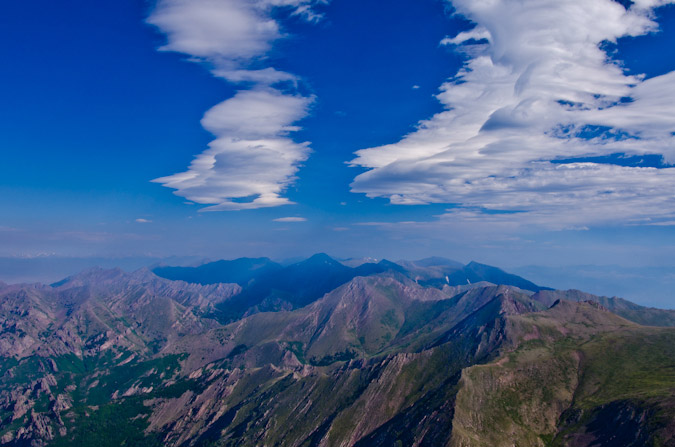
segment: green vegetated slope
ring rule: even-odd
[[[499,321],[510,299],[526,300],[528,296],[508,287],[491,287],[446,299],[438,289],[425,289],[412,283],[404,284],[389,275],[355,279],[308,306],[292,312],[259,313],[220,328],[206,323],[195,326],[193,332],[177,334],[167,327],[151,340],[135,324],[146,314],[128,313],[128,325],[115,330],[94,313],[73,312],[80,326],[65,318],[59,324],[70,331],[68,341],[84,337],[71,354],[29,354],[7,363],[1,384],[3,412],[0,436],[6,445],[100,445],[289,445],[352,445],[398,417],[405,419],[397,428],[408,427],[400,438],[429,439],[446,434],[432,427],[449,427],[452,414],[452,398],[461,369],[490,356],[503,338]],[[58,328],[42,335],[43,346],[64,345]],[[90,344],[89,317],[108,329]],[[181,308],[180,319],[168,319],[167,326],[182,328],[186,318]],[[158,352],[146,346],[153,341],[159,345]],[[112,303],[94,301],[108,309]],[[137,343],[126,342],[135,333]],[[151,303],[157,298],[146,294]],[[108,343],[111,336],[119,343]]]
[[[193,401],[184,403],[190,410],[180,410],[181,414],[202,413],[201,427],[194,427],[193,434],[186,435],[185,430],[173,430],[175,422],[170,420],[158,422],[158,429],[171,431],[165,439],[175,445],[184,442],[195,445],[205,442],[227,446],[284,445],[292,446],[309,445],[339,446],[344,445],[386,445],[400,441],[408,445],[415,441],[435,445],[439,438],[446,438],[451,427],[453,398],[462,368],[489,358],[503,339],[500,297],[493,297],[495,312],[480,313],[469,329],[450,334],[442,332],[443,342],[406,352],[367,354],[355,343],[352,360],[334,359],[330,362],[301,362],[295,353],[300,352],[305,359],[309,359],[304,342],[300,346],[268,341],[250,348],[231,359],[223,377]],[[229,371],[234,364],[252,362],[265,355],[279,355],[280,359],[263,367],[248,366],[239,370],[236,382]],[[179,403],[180,399],[165,402],[158,413],[169,413],[168,409]],[[388,426],[395,417],[401,419],[394,427]],[[388,323],[378,320],[377,328]],[[271,344],[282,353],[274,354]],[[335,338],[344,333],[339,327]],[[386,433],[375,433],[384,426]],[[365,441],[370,436],[382,438]],[[211,363],[203,368],[209,371]],[[228,381],[235,386],[229,389]]]
[[[675,329],[638,326],[607,311],[595,304],[560,301],[545,312],[509,317],[508,324],[515,350],[507,353],[488,364],[473,366],[463,371],[453,424],[451,446],[656,446],[675,445]]]
[[[672,445],[675,350],[674,329],[643,327],[618,317],[595,303],[559,301],[550,308],[550,297],[512,287],[481,284],[467,288],[424,287],[396,271],[356,277],[302,308],[286,311],[255,313],[225,325],[209,317],[216,306],[225,306],[242,288],[220,284],[204,286],[160,279],[148,272],[93,271],[53,286],[7,286],[0,295],[0,445],[31,446],[377,446],[569,445]],[[621,427],[620,438],[604,427]]]

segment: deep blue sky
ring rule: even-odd
[[[313,218],[338,225],[389,214],[429,216],[429,210],[390,209],[384,200],[369,200],[349,192],[349,184],[358,170],[345,164],[359,148],[392,142],[409,132],[417,121],[442,109],[433,97],[442,81],[457,70],[462,60],[437,43],[463,21],[445,17],[440,1],[391,2],[385,15],[378,3],[336,2],[326,8],[327,19],[316,26],[290,21],[288,28],[304,31],[279,43],[272,56],[282,68],[303,75],[305,87],[318,98],[297,139],[311,141],[314,152],[300,172],[298,182],[288,191],[297,206],[246,212],[197,214],[197,209],[149,180],[184,169],[193,157],[205,148],[211,137],[198,123],[206,110],[235,93],[232,86],[211,76],[204,68],[186,61],[183,55],[155,51],[165,38],[144,22],[152,6],[137,1],[123,0],[112,2],[68,1],[58,5],[48,1],[13,2],[5,7],[0,26],[0,58],[9,62],[0,73],[2,99],[0,143],[5,161],[0,165],[2,225],[20,229],[106,232],[137,232],[136,218],[145,218],[158,225],[176,225],[179,232],[186,217],[200,217],[211,232],[214,225],[236,232],[242,223],[257,225],[265,232],[280,226],[269,221],[278,216],[313,214]],[[121,247],[121,251],[142,252],[147,248],[134,245]],[[180,245],[171,249],[191,252],[193,247]]]
[[[141,207],[183,204],[149,180],[183,168],[211,139],[198,123],[206,110],[234,93],[232,86],[214,78],[198,65],[186,63],[182,55],[155,51],[164,38],[143,22],[151,7],[138,1],[123,0],[114,2],[67,1],[58,5],[48,1],[14,2],[5,6],[0,25],[2,59],[8,62],[1,73],[3,105],[2,109],[3,185],[42,201],[44,194],[55,194],[40,207],[59,200],[58,209],[72,200],[98,200],[101,194],[142,196]],[[407,2],[394,2],[384,18],[377,4],[369,4],[356,16],[350,13],[356,2],[344,1],[328,7],[331,19],[316,26],[303,25],[307,35],[290,38],[278,45],[280,65],[307,77],[307,87],[319,98],[298,139],[310,139],[317,148],[303,175],[311,183],[337,176],[317,201],[315,187],[297,189],[314,206],[324,206],[327,192],[334,203],[352,198],[347,191],[354,172],[342,165],[356,149],[396,140],[422,117],[429,116],[441,108],[432,96],[446,76],[458,69],[459,59],[437,44],[452,28],[453,22],[442,15],[442,6],[436,1],[423,1],[411,8]],[[37,204],[9,199],[9,206],[32,208]],[[402,24],[418,37],[413,41],[399,31]],[[122,206],[103,207],[116,215]],[[383,20],[376,32],[371,27],[377,20]],[[126,218],[137,217],[134,209]],[[133,207],[125,198],[124,208]]]
[[[241,87],[213,76],[205,63],[190,62],[184,53],[157,50],[168,37],[146,21],[157,5],[140,1],[29,0],[5,3],[0,18],[0,151],[0,256],[157,256],[184,255],[226,258],[267,255],[281,259],[324,251],[340,257],[361,256],[408,258],[439,255],[464,261],[474,259],[508,268],[537,264],[552,266],[580,264],[675,267],[675,232],[664,216],[658,225],[635,225],[630,219],[554,228],[550,226],[490,227],[490,223],[454,225],[453,216],[439,217],[463,202],[448,194],[423,205],[394,205],[385,194],[373,193],[374,198],[350,191],[350,183],[367,168],[348,166],[357,150],[396,143],[416,128],[417,123],[445,110],[436,97],[442,84],[475,55],[454,45],[440,45],[441,39],[472,29],[474,25],[440,0],[370,2],[338,0],[316,7],[323,19],[310,23],[281,10],[273,12],[284,33],[258,63],[299,76],[298,93],[316,98],[291,139],[310,142],[312,151],[283,195],[297,204],[248,210],[205,213],[153,179],[185,171],[192,159],[206,149],[213,137],[199,123],[206,110],[232,97]],[[645,74],[644,80],[674,71],[675,6],[655,10],[660,32],[602,44],[611,57],[621,62],[626,74]],[[274,222],[283,217],[303,217],[304,222]],[[407,183],[396,176],[398,191],[405,191]],[[586,158],[570,156],[575,162]]]

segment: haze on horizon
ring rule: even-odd
[[[648,304],[672,307],[675,276],[675,79],[675,1],[539,0],[358,2],[354,0],[161,0],[154,2],[123,0],[106,5],[78,0],[10,3],[0,20],[3,96],[0,177],[0,255],[4,266],[21,259],[126,259],[271,257],[280,260],[325,252],[333,256],[415,259],[436,255],[467,262],[474,260],[511,270],[541,284],[623,296]]]

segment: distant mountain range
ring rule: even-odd
[[[442,258],[407,261],[340,262],[322,253],[285,267],[264,257],[212,262],[196,267],[161,267],[128,273],[118,269],[91,269],[50,285],[0,283],[0,445],[17,446],[522,446],[675,446],[675,311],[646,308],[618,298],[599,297],[574,290],[552,290],[492,267],[473,262],[466,265]]]
[[[156,267],[152,272],[165,279],[178,280],[206,285],[220,283],[236,283],[244,289],[239,296],[218,308],[214,316],[221,320],[232,321],[252,312],[294,309],[309,304],[335,288],[359,276],[366,276],[388,272],[413,280],[423,286],[432,286],[438,288],[470,285],[482,282],[509,285],[532,291],[547,290],[516,275],[509,274],[497,268],[473,262],[466,265],[445,258],[435,257],[412,262],[400,261],[396,263],[385,260],[376,262],[351,263],[354,267],[341,263],[325,254],[320,253],[300,262],[285,266],[276,263],[267,258],[242,258],[230,261],[219,261],[207,263],[196,267]]]

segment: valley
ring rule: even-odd
[[[280,265],[265,258],[224,261],[188,268],[159,268],[134,271],[91,269],[54,284],[1,285],[0,292],[0,444],[11,446],[452,446],[675,446],[675,311],[646,308],[618,298],[599,297],[578,291],[556,291],[476,262],[465,265],[437,257],[419,261],[343,263],[321,254],[291,265]]]

